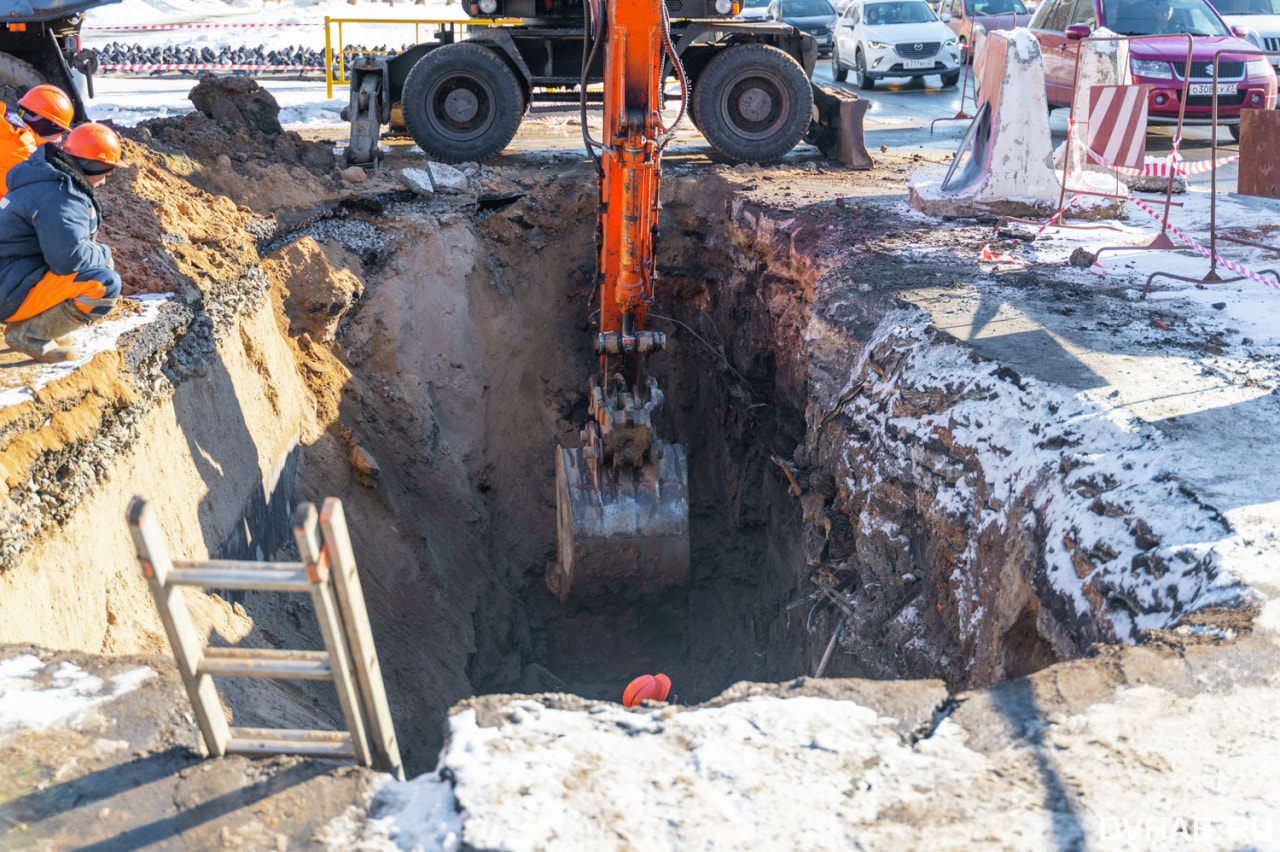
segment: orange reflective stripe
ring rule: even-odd
[[[106,295],[105,285],[95,280],[76,281],[76,272],[60,276],[48,271],[28,294],[18,309],[6,322],[18,322],[37,315],[61,302],[80,297],[100,299]],[[75,302],[76,307],[87,315],[91,310]]]

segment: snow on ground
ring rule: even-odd
[[[214,48],[262,45],[270,49],[299,45],[322,50],[325,44],[324,19],[357,19],[377,21],[467,20],[459,3],[434,0],[419,5],[401,0],[398,4],[366,2],[351,5],[343,0],[283,0],[276,2],[257,0],[193,0],[184,3],[173,0],[127,0],[87,11],[82,28],[82,44],[91,47],[112,42],[157,46],[177,45]],[[342,27],[342,43],[373,47],[381,45],[396,46],[414,42],[414,24],[372,22],[346,25]],[[126,28],[190,23],[252,25],[220,28],[146,31]],[[425,40],[432,27],[422,26],[419,41]],[[336,25],[330,35],[336,48],[339,44]]]
[[[466,17],[457,3],[433,0],[421,6],[401,0],[398,4],[363,2],[353,6],[342,0],[234,0],[230,4],[221,0],[125,0],[121,3],[99,7],[86,13],[81,40],[85,47],[102,47],[111,43],[219,49],[263,45],[268,51],[297,45],[322,51],[325,45],[325,17],[388,20],[460,20]],[[130,127],[146,119],[190,112],[187,95],[196,83],[196,77],[128,76],[106,74],[94,78],[95,97],[87,104],[91,117]],[[275,96],[281,107],[280,120],[286,129],[298,130],[346,126],[339,116],[348,99],[346,87],[336,87],[330,99],[321,72],[312,72],[309,80],[262,77],[258,81]],[[433,27],[399,23],[362,23],[331,27],[331,39],[336,50],[342,44],[396,49],[403,45],[429,40]],[[123,28],[186,23],[255,25],[208,29],[134,30]]]
[[[142,78],[105,75],[94,80],[96,98],[89,103],[89,114],[96,120],[111,120],[122,126],[132,126],[147,119],[186,114],[192,110],[188,95],[198,81],[193,77]],[[339,114],[348,102],[346,88],[337,88],[333,99],[327,98],[325,82],[264,78],[258,82],[275,97],[281,108],[279,119],[287,130],[317,129],[325,127],[346,128]]]
[[[1269,689],[1243,688],[1224,694],[1181,695],[1148,685],[1120,688],[1112,698],[1074,712],[1031,721],[998,747],[978,747],[993,735],[950,717],[916,742],[894,730],[894,720],[853,702],[810,697],[759,697],[718,708],[638,710],[598,705],[589,713],[551,709],[535,701],[513,697],[495,726],[480,727],[474,709],[454,714],[440,771],[384,787],[373,809],[383,836],[388,833],[403,850],[477,848],[500,850],[745,849],[766,850],[1039,849],[1280,850],[1280,812],[1271,793],[1280,781],[1280,710]],[[1216,736],[1186,737],[1189,726]]]
[[[52,671],[34,655],[25,654],[0,660],[0,743],[24,729],[42,730],[57,726],[73,725],[89,710],[136,688],[141,682],[155,675],[151,669],[142,667],[114,676],[108,683],[65,661]]]
[[[34,399],[34,394],[50,383],[73,373],[99,353],[115,349],[121,335],[152,322],[156,317],[163,302],[174,297],[170,294],[137,295],[129,297],[139,303],[141,310],[135,314],[122,316],[97,323],[73,332],[72,336],[79,354],[78,358],[51,364],[38,364],[31,362],[10,365],[5,368],[0,383],[0,409]]]

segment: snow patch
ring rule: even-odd
[[[27,654],[0,660],[0,744],[23,730],[43,730],[68,724],[74,725],[91,709],[131,691],[155,674],[150,668],[143,667],[118,674],[105,681],[64,660],[53,672],[34,655]]]

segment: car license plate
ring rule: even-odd
[[[1213,84],[1199,84],[1193,83],[1189,85],[1189,95],[1198,96],[1213,95]],[[1220,95],[1231,95],[1237,92],[1238,83],[1231,82],[1229,83],[1219,83],[1217,93]]]
[[[904,69],[913,69],[932,68],[935,64],[934,60],[905,60],[903,64]]]

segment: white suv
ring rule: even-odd
[[[1280,0],[1219,0],[1214,6],[1232,28],[1243,28],[1248,30],[1247,39],[1259,49],[1278,54],[1267,58],[1280,75]]]
[[[844,81],[852,69],[855,85],[865,90],[873,88],[876,80],[885,77],[920,77],[938,74],[944,87],[957,85],[961,72],[958,37],[924,0],[853,0],[837,21],[832,57],[832,73],[836,81]]]

